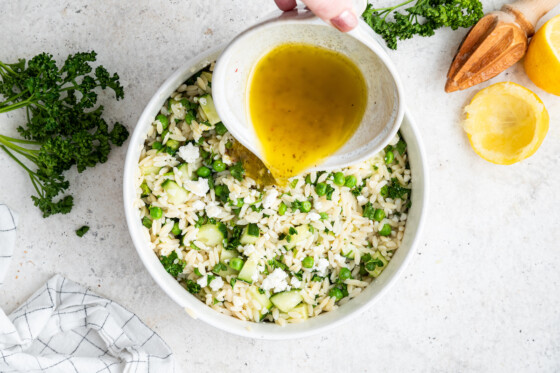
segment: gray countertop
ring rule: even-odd
[[[127,231],[122,204],[122,175],[126,146],[113,150],[107,163],[80,174],[73,170],[67,173],[76,200],[73,213],[43,219],[29,197],[33,191],[25,173],[4,154],[0,153],[0,200],[20,213],[19,245],[4,285],[0,289],[0,306],[10,313],[51,276],[58,272],[116,301],[136,313],[170,345],[184,370],[203,372],[242,371],[376,371],[463,372],[560,371],[560,363],[560,215],[560,125],[560,99],[535,87],[518,64],[492,81],[513,80],[540,95],[551,116],[550,131],[536,155],[514,166],[495,166],[475,156],[460,125],[462,108],[480,87],[453,94],[444,94],[445,76],[453,54],[467,30],[440,30],[431,38],[418,38],[400,43],[398,52],[389,52],[403,78],[408,107],[418,123],[429,158],[431,190],[427,222],[418,251],[402,278],[375,306],[348,323],[325,334],[293,341],[255,341],[228,334],[191,318],[158,287],[140,262]],[[48,50],[61,60],[70,53],[94,49],[102,65],[119,73],[127,96],[122,102],[105,101],[107,119],[119,121],[132,130],[144,106],[164,80],[189,57],[227,40],[273,8],[273,0],[197,1],[180,0],[98,1],[4,1],[0,1],[0,61],[12,61]],[[0,116],[0,132],[15,134],[15,126],[23,120],[20,112]],[[86,222],[92,229],[81,239],[73,231]],[[500,7],[501,1],[484,3],[487,11]]]

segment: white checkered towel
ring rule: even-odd
[[[104,372],[174,372],[174,363],[170,349],[157,334],[142,322],[138,317],[121,306],[59,275],[55,275],[22,305],[7,317],[0,308],[0,372]],[[15,236],[16,217],[5,205],[0,205],[0,274],[5,273],[8,258],[12,253]]]

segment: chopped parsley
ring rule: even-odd
[[[184,261],[178,259],[177,253],[174,251],[167,256],[161,256],[160,261],[164,267],[167,272],[174,277],[176,277],[183,272],[185,265]]]
[[[236,180],[241,181],[242,181],[245,173],[245,170],[242,164],[243,163],[239,161],[229,168],[230,173]]]
[[[201,286],[194,281],[191,280],[187,280],[186,283],[186,287],[189,292],[193,294],[196,294],[200,292],[201,288]]]
[[[88,226],[83,226],[76,230],[76,235],[80,237],[81,237],[86,233],[89,231],[90,227]]]

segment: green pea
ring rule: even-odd
[[[225,185],[216,185],[214,189],[216,196],[221,196],[229,191],[228,187]]]
[[[389,150],[390,151],[387,151],[384,158],[385,162],[387,165],[392,163],[394,160],[394,155],[393,151]]]
[[[215,126],[215,130],[217,135],[223,135],[228,131],[224,124],[222,122],[218,122]]]
[[[344,296],[343,291],[338,288],[332,288],[329,292],[329,296],[332,297],[334,297],[337,301],[342,299]]]
[[[154,149],[158,150],[162,149],[163,146],[161,142],[157,141],[152,144],[152,149]]]
[[[345,186],[351,188],[355,186],[356,186],[357,182],[357,178],[353,175],[349,175],[345,180]]]
[[[287,205],[283,202],[281,202],[278,208],[278,215],[282,216],[286,213],[287,209]]]
[[[168,118],[164,115],[162,114],[158,114],[155,119],[161,123],[164,130],[169,126],[169,122]]]
[[[347,268],[342,268],[339,273],[339,276],[340,280],[344,281],[351,278],[352,276],[351,271]]]
[[[342,186],[345,184],[345,177],[343,173],[342,172],[338,172],[334,174],[334,181],[335,185]]]
[[[205,178],[209,177],[211,173],[211,171],[208,167],[204,166],[200,166],[202,167],[198,168],[196,172],[198,176]]]
[[[389,236],[391,234],[392,230],[392,229],[391,225],[387,224],[384,224],[381,230],[379,231],[379,235],[382,236]]]
[[[244,264],[244,262],[242,259],[238,258],[232,258],[230,261],[229,266],[233,269],[238,271],[241,270]]]
[[[171,233],[175,236],[179,236],[182,232],[180,228],[179,227],[179,223],[177,222],[175,222],[171,231]]]
[[[304,212],[309,212],[311,210],[312,206],[311,202],[307,201],[303,201],[301,204],[301,211]]]
[[[315,188],[315,190],[318,196],[324,196],[326,193],[327,188],[327,184],[325,183],[318,183]]]
[[[220,160],[215,160],[212,165],[213,169],[217,172],[221,172],[225,170],[226,168],[226,167],[225,163]]]
[[[155,219],[157,219],[161,218],[163,214],[162,213],[162,209],[158,207],[151,207],[149,208],[150,214],[150,216]]]
[[[386,215],[383,209],[376,209],[373,217],[375,221],[380,221],[384,219]]]
[[[302,260],[302,266],[305,268],[312,268],[314,264],[314,258],[309,256]]]

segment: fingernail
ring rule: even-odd
[[[339,15],[331,20],[332,25],[341,31],[346,32],[351,30],[357,26],[358,20],[356,16],[353,12],[349,10],[345,10]]]

